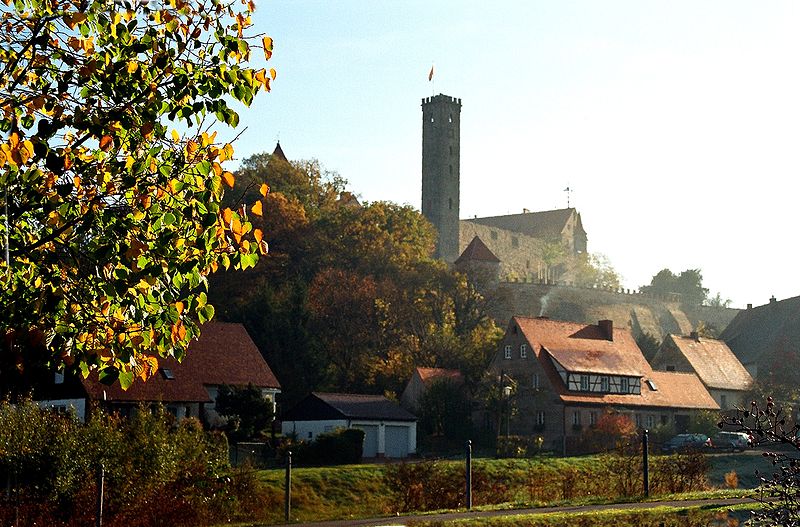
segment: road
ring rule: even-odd
[[[426,515],[387,517],[383,518],[342,520],[304,523],[293,523],[292,526],[325,527],[411,526],[416,522],[437,520],[444,521],[474,518],[480,518],[517,515],[536,515],[556,512],[561,513],[576,513],[609,510],[643,510],[662,506],[675,507],[690,507],[707,505],[718,506],[729,506],[754,502],[749,498],[735,498],[731,499],[718,499],[644,502],[558,507],[548,507],[524,509],[456,512]],[[260,527],[269,527],[265,525]]]

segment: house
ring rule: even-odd
[[[460,371],[449,369],[417,367],[414,371],[400,398],[400,403],[404,408],[417,409],[421,397],[435,382],[449,382],[461,387],[464,383],[464,378]]]
[[[142,403],[161,403],[178,418],[195,417],[212,426],[222,424],[221,417],[215,412],[215,403],[219,387],[223,385],[246,386],[251,384],[260,389],[264,397],[275,405],[276,396],[281,392],[280,384],[242,324],[213,321],[201,326],[201,336],[190,344],[182,363],[172,358],[160,359],[158,372],[145,382],[138,380],[127,390],[123,390],[118,382],[109,386],[99,382],[96,372],[85,379],[73,377],[56,376],[56,382],[40,393],[37,399],[40,405],[63,410],[72,407],[79,418],[85,419],[92,401],[109,410],[127,413]]]
[[[783,380],[790,384],[796,384],[800,379],[794,374],[798,371],[796,367],[786,368],[786,364],[795,364],[800,356],[800,296],[779,301],[773,296],[766,305],[754,307],[750,304],[736,315],[720,336],[755,380]]]
[[[299,439],[313,441],[319,434],[333,431],[340,428],[355,428],[363,430],[365,434],[363,452],[363,458],[387,457],[392,458],[404,458],[416,452],[416,417],[385,396],[313,392],[284,414],[282,424],[282,434],[287,435],[294,435]]]
[[[677,432],[687,429],[692,413],[702,410],[719,410],[719,406],[710,395],[696,374],[652,370],[628,329],[615,328],[611,320],[602,320],[596,325],[553,320],[543,317],[534,318],[517,316],[511,319],[499,349],[490,364],[490,371],[509,397],[513,396],[519,411],[515,417],[506,415],[503,427],[511,434],[541,436],[546,448],[565,452],[570,444],[575,443],[584,429],[595,424],[604,411],[611,410],[628,415],[638,427],[651,429],[658,425],[673,426]]]
[[[692,332],[688,337],[669,334],[665,337],[660,348],[651,361],[652,367],[658,370],[696,373],[714,399],[723,411],[741,405],[746,392],[753,387],[753,379],[724,341],[699,336],[697,332]]]

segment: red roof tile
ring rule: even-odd
[[[455,262],[455,264],[463,263],[469,261],[481,261],[486,262],[499,263],[500,261],[482,241],[478,236],[475,236]]]
[[[696,338],[669,334],[666,338],[671,340],[691,365],[694,370],[706,386],[713,388],[736,390],[747,390],[752,387],[753,379],[724,341],[702,337]]]
[[[210,322],[201,327],[201,337],[190,344],[184,360],[180,363],[173,359],[160,359],[160,371],[145,382],[137,381],[127,390],[122,390],[118,383],[108,386],[101,384],[93,374],[82,381],[91,398],[134,402],[139,401],[210,402],[205,385],[246,385],[251,383],[260,388],[281,388],[279,383],[242,324],[233,323]],[[169,380],[162,374],[162,370],[170,370],[175,379]]]

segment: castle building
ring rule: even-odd
[[[423,126],[422,135],[422,213],[436,228],[438,235],[435,257],[450,263],[456,262],[476,237],[499,261],[499,278],[554,281],[564,276],[565,266],[555,264],[553,246],[557,245],[563,256],[573,256],[587,251],[587,234],[583,227],[580,214],[573,208],[536,212],[524,211],[520,214],[468,219],[459,219],[460,191],[460,127],[461,99],[441,94],[422,99]]]

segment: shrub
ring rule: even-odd
[[[327,433],[319,434],[313,442],[299,441],[289,441],[284,443],[280,449],[281,457],[285,457],[286,450],[291,450],[293,454],[293,464],[300,466],[319,466],[357,463],[361,461],[363,451],[364,431],[359,429],[352,428],[348,429],[339,429]]]
[[[510,436],[499,436],[497,439],[496,456],[500,458],[517,458],[530,457],[540,453],[544,442],[542,436],[518,436],[512,435]]]

